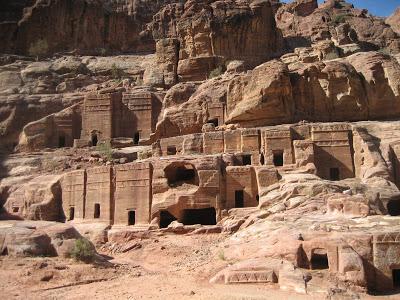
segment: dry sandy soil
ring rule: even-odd
[[[218,251],[218,245],[225,237],[219,234],[201,235],[156,235],[148,239],[139,241],[134,249],[124,253],[112,253],[109,247],[103,247],[99,252],[108,258],[108,262],[96,264],[85,264],[66,259],[42,257],[30,258],[13,258],[5,256],[0,257],[0,281],[1,299],[327,299],[326,295],[316,290],[307,295],[303,295],[279,290],[277,286],[261,284],[255,285],[213,285],[208,282],[209,278],[219,270],[230,263]],[[382,297],[364,296],[360,299],[399,299],[398,295]],[[335,297],[331,299],[344,299]]]

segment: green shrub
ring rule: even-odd
[[[336,25],[338,25],[342,23],[345,23],[347,18],[348,18],[348,15],[342,14],[338,14],[337,16],[336,14],[333,20],[333,23]]]
[[[30,45],[28,52],[30,56],[32,56],[36,57],[36,60],[39,60],[39,57],[46,55],[48,51],[48,45],[47,41],[43,39],[40,39]]]
[[[80,238],[75,241],[75,244],[70,254],[71,257],[78,261],[82,261],[87,263],[93,261],[95,255],[95,251],[93,245],[86,239]]]
[[[223,74],[224,71],[222,66],[218,66],[218,67],[211,71],[208,78],[211,79],[219,76]]]
[[[96,148],[97,150],[104,159],[105,157],[108,161],[112,161],[112,147],[110,142],[108,141],[100,143],[96,146]]]
[[[115,65],[116,64],[112,64],[111,69],[111,74],[112,78],[116,79],[120,79],[124,77],[124,75],[125,75],[123,70]]]
[[[223,261],[226,261],[226,258],[223,250],[220,250],[218,254],[218,258]]]

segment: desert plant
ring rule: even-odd
[[[114,64],[112,64],[111,69],[111,74],[112,78],[116,79],[120,79],[123,78],[124,74],[124,71],[120,68]]]
[[[82,261],[88,263],[94,260],[95,252],[93,245],[87,239],[81,238],[76,240],[74,246],[71,251],[70,254],[71,257],[78,261]]]
[[[337,14],[339,15],[335,15],[333,21],[334,24],[337,25],[342,24],[340,23],[345,23],[345,22],[348,17],[348,15],[342,14]]]
[[[110,142],[108,141],[100,143],[95,147],[101,156],[105,158],[109,161],[112,161],[112,147]]]
[[[223,71],[223,67],[221,66],[216,67],[218,68],[213,69],[210,73],[208,78],[211,79],[219,76],[222,75]]]
[[[39,60],[39,57],[46,55],[48,51],[48,45],[47,41],[43,39],[40,39],[30,45],[28,52],[30,56],[32,56],[36,57],[36,60]]]
[[[223,250],[221,250],[218,254],[218,258],[221,260],[225,261],[226,259],[225,255]]]

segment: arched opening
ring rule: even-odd
[[[400,216],[400,200],[392,200],[388,202],[387,207],[388,212],[390,216]]]
[[[197,179],[196,172],[193,165],[189,164],[185,164],[181,165],[172,164],[172,165],[167,166],[165,170],[165,175],[168,181],[168,186],[173,187],[179,186],[184,184],[197,185]]]
[[[98,141],[98,137],[97,134],[93,134],[91,140],[92,147],[93,146],[97,146]]]
[[[182,220],[181,222],[185,225],[193,225],[197,224],[206,225],[216,225],[216,212],[215,208],[211,207],[212,208],[198,209],[187,209],[183,211]]]
[[[75,209],[74,207],[70,207],[69,210],[69,218],[70,222],[72,220],[74,220]]]
[[[60,135],[58,139],[58,147],[60,148],[64,148],[66,145],[66,139],[64,135]]]
[[[273,162],[274,166],[282,166],[284,165],[283,152],[284,151],[280,150],[278,151],[274,151],[273,154]]]
[[[311,267],[314,271],[315,270],[329,269],[329,263],[328,259],[327,252],[325,249],[316,249],[312,252],[311,261]]]
[[[159,224],[160,228],[167,228],[172,222],[177,220],[174,216],[167,211],[166,210],[162,210],[161,212],[160,210],[160,220]]]
[[[136,217],[135,210],[130,210],[132,211],[128,211],[128,225],[130,226],[135,225],[136,219]]]
[[[95,219],[100,218],[100,212],[101,212],[100,208],[100,204],[96,203],[94,206],[94,217]]]
[[[139,144],[140,138],[140,132],[136,132],[134,136],[134,144],[137,145]]]

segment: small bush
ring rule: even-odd
[[[112,78],[116,79],[120,79],[124,77],[124,75],[125,75],[123,70],[115,65],[116,64],[112,64],[111,69],[111,74]]]
[[[223,74],[224,71],[222,66],[218,66],[218,67],[211,71],[209,75],[209,79],[211,79],[219,76]]]
[[[218,258],[223,261],[226,261],[226,258],[223,250],[221,250],[218,254]]]
[[[36,60],[39,60],[39,57],[46,55],[48,51],[48,45],[47,41],[43,39],[40,39],[30,45],[28,52],[30,56],[32,56],[36,57]]]
[[[97,150],[104,159],[105,157],[108,161],[112,161],[112,147],[110,142],[108,140],[107,142],[103,142],[98,144],[96,147]]]
[[[92,245],[88,240],[81,238],[82,239],[77,239],[73,248],[70,254],[71,257],[78,261],[82,261],[87,263],[93,261],[95,255],[95,251],[93,246]]]
[[[347,18],[348,18],[348,15],[342,14],[338,14],[337,16],[336,14],[333,20],[333,23],[336,25],[338,25],[342,23],[345,23]]]

